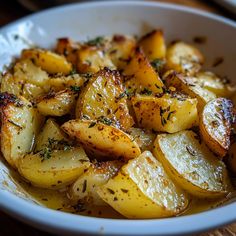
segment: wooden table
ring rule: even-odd
[[[37,230],[14,219],[10,217],[4,213],[0,211],[0,235],[3,236],[13,236],[11,235],[18,236],[36,236],[41,235],[46,236],[50,236],[50,234]],[[31,13],[19,5],[16,1],[12,0],[8,0],[6,1],[0,1],[0,27],[10,22]],[[233,17],[230,14],[209,1],[191,0],[157,0],[160,2],[169,2],[188,6],[201,9],[207,11],[222,15],[228,17]],[[209,233],[200,234],[202,236],[219,236],[224,235],[231,236],[236,235],[236,223],[226,227],[222,228]],[[220,217],[219,215],[215,217]],[[154,0],[152,1],[158,1]]]

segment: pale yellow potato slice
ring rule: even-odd
[[[201,65],[203,64],[204,60],[204,58],[202,54],[198,49],[191,45],[180,41],[170,45],[167,49],[166,58],[167,64],[166,62],[167,69],[172,69],[178,72],[185,73],[191,75],[195,74],[197,72],[201,69]]]
[[[204,108],[200,117],[200,132],[204,142],[205,142],[210,149],[220,157],[224,157],[229,149],[230,147],[230,141],[231,129],[232,123],[234,123],[236,118],[236,114],[233,109],[232,101],[225,98],[217,98],[217,99],[210,101]]]
[[[166,46],[164,36],[162,30],[154,30],[145,35],[140,39],[138,43],[143,50],[145,54],[151,62],[152,61],[156,59],[161,59],[165,58],[166,54]]]
[[[130,128],[134,123],[133,118],[130,116],[127,104],[127,99],[125,91],[121,81],[121,77],[119,73],[108,69],[104,69],[92,77],[87,85],[82,91],[77,102],[76,109],[76,118],[81,119],[95,120],[102,119],[106,119],[108,123],[112,124],[117,127],[126,130]]]
[[[97,191],[98,187],[103,185],[108,182],[108,180],[116,174],[124,163],[119,161],[109,161],[105,162],[98,162],[90,165],[90,166],[86,171],[86,172],[79,177],[75,183],[71,186],[70,193],[70,198],[72,201],[77,200],[79,200],[85,203],[87,203],[95,205],[107,205],[100,197],[97,193]]]
[[[140,149],[138,145],[129,135],[118,129],[112,126],[109,126],[102,123],[97,123],[92,121],[72,120],[63,124],[62,128],[71,138],[75,138],[78,142],[82,143],[84,148],[89,150],[93,153],[95,157],[102,156],[111,159],[120,159],[118,158],[131,159],[137,157],[141,153]]]
[[[155,141],[153,152],[155,156],[163,165],[163,166],[171,178],[189,193],[197,197],[205,197],[210,198],[221,197],[227,194],[230,189],[230,182],[226,168],[223,162],[217,159],[207,148],[204,143],[200,143],[199,137],[192,131],[182,131],[174,134],[164,134],[158,135]]]
[[[177,132],[183,130],[188,129],[198,124],[197,99],[188,98],[182,97],[173,97],[167,94],[159,98],[158,97],[146,96],[137,96],[132,98],[133,109],[134,109],[137,120],[139,126],[144,128],[171,133]]]
[[[6,93],[1,93],[0,96],[1,124],[1,151],[4,157],[11,166],[15,168],[18,162],[25,154],[30,152],[33,148],[36,135],[38,134],[44,119],[35,108],[33,108],[32,104],[26,100],[22,97],[17,97],[13,95]]]
[[[128,218],[158,218],[177,215],[181,213],[188,205],[188,199],[183,191],[176,186],[166,174],[161,164],[152,156],[151,152],[146,151],[136,158],[129,161],[128,164],[124,165],[117,175],[112,178],[104,185],[100,187],[97,191],[101,198],[121,214]]]
[[[31,59],[34,64],[38,66],[43,70],[44,70],[50,74],[58,74],[56,73],[65,74],[69,74],[72,70],[72,64],[67,61],[65,57],[57,54],[50,51],[34,48],[36,49],[26,49],[22,51],[22,58],[25,59]]]
[[[131,58],[131,59],[125,68],[123,72],[126,77],[125,80],[125,84],[127,88],[133,92],[138,92],[138,93],[144,90],[145,89],[147,89],[154,93],[162,93],[164,84],[163,83],[159,76],[150,63],[144,53],[140,48],[136,48]]]
[[[68,90],[64,90],[58,92],[49,94],[38,99],[37,108],[41,114],[45,115],[46,116],[62,116],[67,114],[71,112],[75,105],[76,99],[76,94],[74,91]]]
[[[90,164],[89,160],[82,147],[77,147],[67,150],[54,150],[46,149],[36,154],[30,154],[26,155],[19,161],[18,165],[18,169],[21,175],[33,185],[38,187],[51,189],[55,189],[60,188],[75,181],[84,171]]]

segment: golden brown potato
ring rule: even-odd
[[[68,62],[72,63],[73,66],[76,66],[77,64],[77,52],[80,46],[78,43],[74,43],[71,39],[67,38],[59,38],[57,42],[56,49],[55,48],[56,53],[57,53],[64,56],[67,60]]]
[[[64,90],[56,93],[49,93],[49,94],[38,99],[37,108],[42,115],[46,116],[62,116],[71,112],[75,105],[76,94],[74,91],[68,90]]]
[[[177,88],[177,89],[193,98],[197,98],[198,102],[198,108],[200,112],[208,102],[216,98],[216,95],[212,92],[205,88],[201,87],[198,83],[198,79],[194,77],[187,77],[177,73],[173,71],[169,71],[164,75],[164,79],[167,86],[172,86]]]
[[[235,120],[235,113],[233,110],[233,105],[231,101],[225,98],[217,98],[217,99],[210,101],[204,108],[200,117],[200,132],[204,142],[205,142],[210,149],[220,157],[224,157],[229,149],[230,147],[230,143],[231,127]]]
[[[218,97],[224,97],[228,98],[232,96],[236,91],[236,86],[232,84],[226,79],[222,79],[216,76],[214,73],[206,71],[207,72],[200,72],[196,74],[196,78],[197,78],[196,82],[202,87],[212,92]]]
[[[132,102],[133,106],[139,126],[143,128],[152,129],[156,131],[161,131],[170,133],[174,133],[183,130],[188,129],[198,124],[197,100],[189,98],[183,97],[176,97],[167,94],[159,98],[158,97],[146,96],[137,96],[132,98]]]
[[[129,114],[129,110],[128,110],[126,93],[122,84],[120,74],[116,71],[112,71],[108,69],[105,69],[94,75],[94,76],[89,82],[80,95],[76,107],[76,118],[81,119],[85,119],[94,120],[101,119],[119,128],[126,130],[130,128],[134,123],[133,118]]]
[[[226,195],[230,189],[230,182],[225,165],[212,154],[200,140],[198,136],[193,131],[182,131],[174,134],[164,134],[158,135],[155,141],[153,153],[158,160],[162,163],[164,168],[171,178],[179,184],[184,189],[189,193],[197,197],[201,197],[214,198]]]
[[[166,54],[166,48],[164,36],[162,30],[154,30],[145,35],[141,38],[138,44],[143,50],[145,54],[151,62],[152,61],[156,59],[161,59],[165,58]]]
[[[106,204],[100,197],[97,193],[97,191],[98,187],[103,185],[108,182],[108,180],[116,174],[119,170],[123,164],[123,162],[117,161],[109,161],[105,162],[98,162],[94,164],[91,164],[89,168],[85,171],[72,186],[70,190],[70,199],[73,200],[79,200],[84,202],[87,203],[95,205],[106,205]]]
[[[118,129],[114,127],[106,125],[102,123],[97,123],[92,121],[72,120],[63,124],[62,128],[70,137],[75,139],[79,142],[82,143],[84,148],[89,150],[97,157],[103,157],[107,159],[118,159],[123,158],[127,160],[137,157],[141,153],[138,144],[134,141],[132,139],[129,135]]]
[[[89,72],[95,73],[102,69],[103,69],[106,67],[110,69],[116,69],[116,68],[112,62],[111,59],[107,53],[105,53],[103,49],[93,46],[86,46],[88,45],[81,47],[78,51],[78,59],[77,70],[82,73],[91,73]]]
[[[65,136],[64,132],[63,132],[58,124],[51,118],[47,120],[42,130],[36,139],[36,146],[34,151],[37,152],[41,151],[42,150],[47,147],[50,147],[51,149],[55,149],[59,150],[64,143],[66,146],[67,139]]]
[[[52,52],[40,49],[26,49],[22,51],[22,58],[25,59],[31,59],[34,64],[40,67],[44,70],[50,74],[56,74],[58,73],[67,75],[68,74],[72,71],[72,67],[71,63],[68,62],[65,57]]]
[[[104,185],[98,188],[98,193],[102,199],[127,218],[158,218],[176,215],[182,212],[188,206],[188,199],[183,191],[176,186],[166,174],[161,164],[152,156],[151,152],[147,151],[136,158],[129,161],[128,164],[124,165],[116,176],[111,179]]]
[[[121,35],[114,35],[110,43],[110,46],[108,50],[108,54],[112,61],[115,66],[120,70],[120,69],[124,69],[127,64],[132,53],[134,48],[136,47],[136,40],[132,37]]]
[[[153,148],[153,144],[156,137],[156,134],[149,130],[142,129],[138,128],[131,128],[126,132],[131,136],[132,136],[134,140],[139,146],[142,152],[147,150],[151,151]]]
[[[35,137],[38,133],[40,129],[43,122],[43,118],[33,106],[26,100],[22,97],[17,97],[13,95],[6,93],[1,93],[0,96],[1,124],[1,150],[4,157],[11,166],[15,168],[18,162],[24,155],[32,150],[34,143]]]
[[[189,44],[179,41],[169,46],[167,49],[166,57],[167,63],[166,65],[167,69],[172,69],[178,72],[187,73],[185,74],[193,75],[201,69],[201,65],[203,64],[204,60],[204,58],[200,51],[196,48]]]
[[[18,169],[21,175],[33,185],[42,188],[57,189],[69,184],[76,180],[84,171],[84,170],[88,168],[90,164],[89,160],[82,147],[78,147],[74,148],[71,148],[67,150],[54,150],[46,149],[36,154],[29,154],[20,159],[18,165]]]
[[[159,76],[151,65],[141,49],[140,48],[136,48],[133,54],[131,59],[127,65],[124,69],[124,72],[123,72],[126,77],[125,82],[126,87],[133,92],[137,92],[139,93],[145,89],[149,90],[153,93],[162,93],[164,84],[163,83]]]

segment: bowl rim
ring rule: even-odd
[[[0,189],[0,209],[20,220],[24,222],[32,225],[42,230],[52,232],[77,234],[75,233],[96,234],[119,235],[178,235],[194,233],[212,229],[232,222],[236,220],[236,202],[203,212],[191,215],[171,218],[157,219],[131,220],[123,219],[112,219],[75,215],[68,213],[61,212],[37,205],[20,198],[11,193],[6,190]],[[32,14],[6,25],[0,29],[0,34],[8,30],[9,27],[28,21],[32,20],[36,17],[42,17],[46,14],[57,13],[64,11],[70,11],[70,9],[79,8],[109,7],[113,7],[117,5],[123,5],[124,6],[131,5],[151,7],[155,7],[189,13],[217,21],[236,28],[236,22],[227,18],[203,11],[184,6],[166,3],[153,2],[127,1],[115,1],[111,2],[103,1],[97,2],[69,4],[68,5],[56,7]]]

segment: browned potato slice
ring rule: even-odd
[[[126,78],[125,84],[128,89],[138,93],[144,90],[145,89],[147,89],[154,93],[162,93],[163,91],[163,83],[158,74],[157,74],[152,66],[140,48],[136,48],[134,52],[130,61],[124,69],[124,74]]]
[[[222,79],[216,76],[214,73],[210,72],[200,72],[196,74],[197,81],[200,86],[206,89],[207,89],[215,94],[219,97],[231,97],[236,91],[236,86],[232,84],[226,79]]]
[[[152,156],[151,152],[147,151],[136,158],[131,160],[127,164],[122,167],[118,174],[111,179],[104,185],[98,188],[98,193],[102,199],[127,218],[158,218],[176,215],[182,212],[188,206],[188,199],[183,191],[176,186],[166,174],[161,164]]]
[[[190,75],[192,75],[199,71],[204,61],[204,58],[200,51],[196,48],[189,44],[182,42],[176,42],[168,47],[166,55],[167,65],[166,63],[167,69],[172,69],[178,72],[186,73]]]
[[[114,35],[112,39],[110,44],[111,44],[109,49],[108,50],[108,54],[110,57],[114,65],[119,69],[124,69],[127,64],[132,53],[136,45],[136,40],[132,37],[120,35]]]
[[[78,71],[82,73],[86,73],[93,72],[93,73],[97,72],[105,67],[109,68],[110,69],[115,69],[115,67],[111,60],[111,59],[107,53],[106,53],[100,48],[93,46],[86,46],[88,45],[81,47],[78,51],[78,62],[77,67]]]
[[[195,99],[180,97],[173,97],[167,94],[160,98],[149,96],[137,96],[132,98],[132,102],[133,106],[139,126],[144,128],[151,129],[157,131],[161,131],[170,133],[174,133],[183,130],[188,129],[192,127],[198,123],[197,100]]]
[[[151,62],[152,61],[156,59],[161,59],[165,58],[166,54],[166,48],[164,36],[162,30],[154,30],[152,31],[141,38],[139,42],[140,47],[142,48],[145,54]]]
[[[210,149],[220,157],[224,157],[229,149],[230,145],[231,124],[235,122],[235,114],[233,110],[233,105],[231,101],[225,98],[218,98],[211,101],[205,106],[201,115],[200,122],[200,132],[203,139]]]
[[[72,147],[68,150],[56,150],[52,151],[48,149],[42,152],[35,154],[30,154],[26,155],[20,160],[18,165],[18,169],[21,175],[33,185],[42,188],[57,189],[69,184],[76,180],[84,171],[84,170],[88,168],[90,164],[89,160],[82,147],[71,148]]]
[[[36,65],[40,67],[47,72],[51,74],[55,74],[59,73],[64,74],[68,74],[72,71],[72,67],[71,63],[68,62],[65,57],[52,52],[40,49],[26,49],[22,51],[22,58],[25,59],[31,59]]]
[[[96,156],[101,156],[112,159],[116,159],[120,158],[129,159],[137,157],[141,153],[137,143],[127,134],[120,130],[114,127],[106,125],[102,123],[97,123],[89,121],[72,120],[65,123],[62,127],[65,132],[71,137],[82,143],[84,148],[90,150]]]
[[[164,134],[158,135],[155,141],[153,151],[156,158],[160,160],[170,177],[174,180],[184,189],[188,192],[198,197],[206,197],[211,198],[220,197],[226,195],[230,189],[230,183],[225,165],[213,155],[199,139],[199,138],[193,131],[182,131],[174,134]]]
[[[79,48],[79,44],[74,43],[73,41],[68,38],[59,38],[57,42],[56,49],[55,48],[56,53],[60,54],[61,55],[65,56],[65,57],[69,63],[70,61],[75,67],[77,64],[77,52]]]
[[[205,88],[201,87],[198,83],[198,79],[194,77],[187,77],[172,71],[168,71],[164,76],[164,79],[167,86],[171,86],[175,87],[179,90],[189,95],[190,97],[197,98],[198,102],[198,109],[201,111],[208,102],[216,98],[216,95],[212,92]]]
[[[118,161],[108,161],[106,162],[98,162],[94,164],[91,164],[84,174],[81,175],[78,179],[72,186],[70,192],[70,199],[73,200],[79,200],[84,202],[87,203],[95,205],[106,205],[106,204],[100,197],[97,193],[97,191],[98,187],[103,185],[108,182],[108,180],[116,174],[119,170],[123,164],[122,162]]]
[[[70,90],[65,90],[55,93],[51,93],[43,97],[38,100],[37,107],[40,113],[46,116],[62,116],[71,112],[75,104],[75,100],[76,96],[75,92]]]
[[[129,112],[127,104],[127,100],[124,88],[121,82],[120,74],[116,71],[110,71],[109,69],[105,69],[94,76],[89,82],[80,95],[76,107],[76,117],[80,119],[86,119],[93,120],[102,119],[107,121],[107,123],[112,124],[117,127],[121,128],[125,130],[131,127],[134,123],[133,118],[129,114]]]
[[[8,162],[11,166],[16,167],[19,160],[21,158],[27,153],[31,152],[34,145],[35,136],[37,135],[40,129],[43,122],[43,117],[39,114],[37,110],[33,108],[31,103],[30,103],[22,97],[17,97],[13,95],[6,93],[1,93],[0,96],[1,120],[1,150],[4,157]]]
[[[153,143],[156,137],[156,134],[149,130],[142,129],[138,128],[130,128],[127,133],[131,136],[133,137],[134,141],[136,141],[140,148],[142,152],[147,150],[151,151],[153,148]]]

